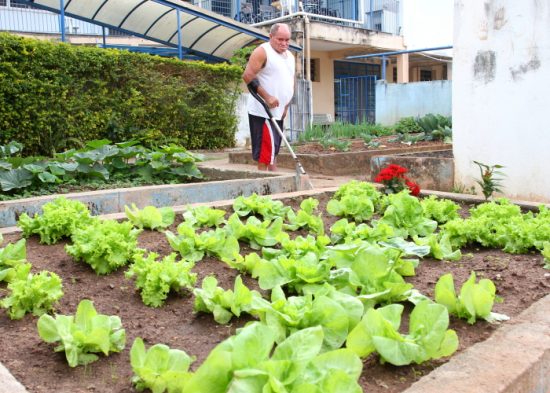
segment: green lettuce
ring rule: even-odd
[[[163,344],[155,344],[146,350],[143,340],[137,336],[130,351],[130,357],[132,369],[134,373],[132,380],[136,388],[140,392],[147,389],[154,393],[179,393],[183,392],[183,387],[193,374],[188,369],[195,359],[186,354],[184,351],[170,348]]]
[[[137,248],[137,239],[141,229],[134,229],[130,222],[119,222],[112,220],[106,220],[94,219],[85,227],[75,230],[71,237],[73,244],[64,246],[68,254],[77,260],[82,260],[90,265],[98,275],[107,274],[127,264]]]
[[[347,339],[346,346],[361,357],[365,357],[374,352],[378,353],[382,361],[398,366],[414,363],[420,364],[429,360],[449,356],[455,352],[458,347],[458,340],[455,330],[447,329],[449,322],[448,310],[443,306],[429,301],[421,301],[412,311],[409,323],[409,334],[403,335],[398,331],[401,324],[401,316],[404,307],[400,304],[393,304],[376,309],[372,308],[368,310],[359,324],[352,330]]]
[[[358,225],[354,222],[349,222],[344,218],[335,222],[330,229],[331,235],[331,239],[334,244],[341,243],[349,243],[358,239],[373,242],[384,241],[395,236],[394,228],[384,223],[377,223],[372,227],[365,223],[362,223]]]
[[[240,249],[237,238],[223,228],[216,228],[215,230],[205,231],[198,234],[195,229],[190,223],[184,222],[177,227],[178,235],[174,235],[170,230],[165,232],[168,241],[172,249],[179,252],[183,259],[193,262],[199,261],[203,259],[205,254],[215,256],[225,261],[237,259]]]
[[[149,229],[153,230],[164,229],[172,225],[175,219],[175,213],[172,207],[165,207],[159,208],[152,206],[147,206],[140,210],[133,202],[131,207],[125,206],[125,213],[127,217],[134,226],[141,229]]]
[[[90,213],[86,205],[79,201],[67,199],[63,197],[60,197],[42,206],[43,215],[35,214],[33,218],[24,213],[20,216],[17,224],[22,230],[25,238],[35,234],[39,234],[41,243],[50,244],[57,243],[61,238],[70,236],[79,228],[84,227],[89,224],[91,220]]]
[[[448,234],[443,232],[438,234],[432,234],[426,237],[417,237],[414,239],[416,244],[423,246],[429,246],[430,251],[430,255],[439,260],[457,261],[461,259],[462,255],[460,249],[453,250],[451,244]]]
[[[404,238],[418,236],[427,236],[435,231],[437,227],[437,222],[429,219],[424,216],[423,209],[417,197],[409,195],[407,191],[394,194],[388,195],[389,205],[386,209],[383,216],[378,223],[384,223],[393,227],[395,231],[395,235]]]
[[[285,217],[291,208],[285,205],[280,201],[273,201],[270,196],[260,196],[254,193],[248,197],[240,196],[235,199],[233,205],[233,209],[238,216],[244,217],[253,214],[257,214],[263,217],[264,220],[271,220]]]
[[[421,200],[420,203],[423,209],[424,215],[425,217],[436,221],[440,224],[443,224],[453,219],[460,218],[458,213],[460,206],[454,202],[450,200],[446,199],[439,199],[434,195],[430,195],[430,196]]]
[[[482,279],[476,284],[476,275],[473,270],[469,278],[461,288],[459,297],[456,295],[454,281],[452,274],[446,274],[440,277],[435,286],[435,301],[443,305],[448,309],[449,313],[455,315],[460,318],[466,319],[471,324],[475,323],[477,318],[481,318],[491,322],[510,319],[505,315],[491,312],[496,296],[496,288],[493,282],[488,279]]]
[[[57,274],[46,271],[42,271],[37,274],[30,273],[31,263],[22,263],[13,268],[13,273],[8,284],[9,295],[0,300],[0,307],[7,308],[10,319],[22,319],[26,313],[31,312],[34,316],[39,316],[52,310],[56,302],[63,296],[62,283],[61,279]]]
[[[283,219],[279,217],[272,221],[268,220],[261,221],[253,216],[249,217],[244,225],[237,214],[234,214],[229,217],[225,228],[228,233],[238,239],[249,242],[251,248],[255,249],[259,249],[263,246],[270,247],[278,244],[283,237],[281,235],[283,233]]]
[[[239,393],[258,392],[273,393],[277,392],[298,393],[360,393],[361,389],[357,382],[362,370],[362,364],[359,358],[350,351],[343,349],[321,353],[323,338],[323,330],[319,327],[308,328],[295,332],[273,349],[275,337],[269,326],[258,323],[252,323],[239,331],[237,335],[229,338],[215,348],[184,387],[185,393]]]
[[[10,282],[13,278],[14,271],[14,267],[15,267],[26,262],[26,239],[21,239],[15,243],[8,243],[4,248],[0,248],[0,281],[5,281]],[[3,241],[2,235],[0,233],[0,245]]]
[[[39,318],[37,325],[39,335],[46,343],[54,343],[59,342],[55,349],[56,352],[64,351],[70,368],[95,362],[99,357],[94,353],[102,353],[107,356],[111,352],[119,352],[124,349],[126,336],[119,317],[98,314],[90,300],[84,299],[79,303],[75,316],[59,315],[55,317],[45,314]]]
[[[255,310],[263,308],[267,303],[261,296],[259,292],[251,290],[244,285],[240,276],[235,279],[234,290],[225,290],[217,286],[217,279],[213,276],[206,276],[202,283],[202,288],[195,288],[193,292],[195,296],[194,312],[207,312],[212,313],[216,322],[220,324],[225,324],[229,322],[234,315],[238,317],[243,313],[255,314]]]
[[[289,223],[284,225],[284,228],[294,231],[300,228],[305,228],[318,235],[324,235],[324,224],[321,215],[314,215],[315,212],[319,203],[318,199],[308,198],[301,202],[300,206],[301,210],[296,213],[292,210],[289,210],[287,214],[287,219]]]
[[[159,307],[163,305],[170,291],[178,292],[184,289],[192,290],[197,278],[197,273],[190,273],[195,263],[182,261],[176,262],[176,254],[172,253],[158,262],[156,260],[159,255],[151,251],[145,258],[143,252],[135,254],[133,258],[134,262],[125,274],[127,278],[137,277],[135,284],[137,289],[141,290],[141,297],[145,305],[153,307]]]
[[[225,222],[224,217],[226,213],[224,210],[212,208],[207,206],[198,206],[196,207],[188,207],[183,216],[185,222],[196,228],[201,227],[217,227]]]

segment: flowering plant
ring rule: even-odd
[[[390,165],[382,169],[375,178],[375,182],[382,183],[385,189],[385,193],[390,194],[399,192],[406,188],[410,191],[411,195],[417,196],[420,192],[420,186],[405,176],[405,174],[409,171],[405,168],[395,164],[390,164]]]

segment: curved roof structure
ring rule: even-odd
[[[67,16],[121,31],[172,47],[181,47],[188,53],[213,61],[224,61],[229,59],[235,51],[257,40],[269,41],[269,35],[261,30],[189,4],[180,0],[27,0],[35,7],[58,13],[62,13]],[[291,45],[292,50],[301,50],[299,46]]]

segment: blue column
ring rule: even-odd
[[[65,19],[64,4],[64,0],[60,0],[60,24],[61,38],[62,42],[65,42],[66,41],[65,32]]]
[[[382,74],[381,79],[385,81],[386,81],[386,72],[387,58],[384,56],[382,56]]]
[[[370,30],[373,30],[374,25],[373,22],[373,11],[374,1],[372,0],[370,0],[370,5],[369,16],[370,14],[369,21],[369,26]]]
[[[102,33],[103,47],[106,48],[106,29],[103,25],[102,29]]]
[[[178,57],[180,60],[183,59],[182,42],[181,31],[181,27],[180,12],[179,8],[175,10],[177,11],[177,22],[178,42]]]
[[[237,0],[236,5],[236,12],[237,18],[236,16],[237,21],[241,22],[241,0]]]

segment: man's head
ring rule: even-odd
[[[288,49],[290,41],[291,33],[290,28],[287,24],[277,23],[271,27],[270,32],[270,43],[274,50],[279,53],[284,53]]]

